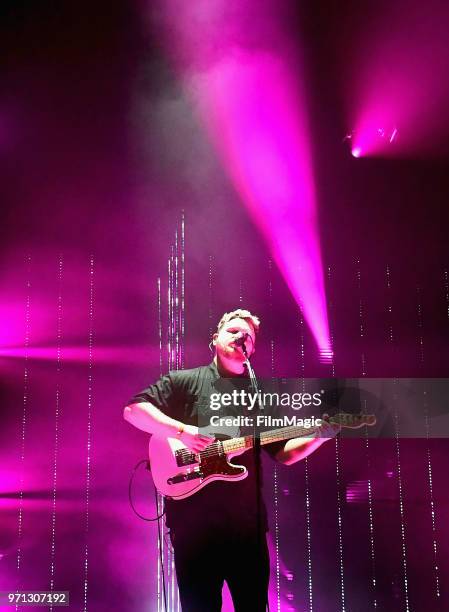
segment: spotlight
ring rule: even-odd
[[[361,157],[363,151],[363,156],[369,155],[376,152],[381,152],[396,141],[398,136],[398,129],[394,126],[383,126],[378,124],[376,125],[366,126],[360,129],[355,130],[345,135],[342,142],[348,144],[351,155],[355,158]]]
[[[333,351],[330,347],[328,348],[324,348],[320,349],[319,355],[319,359],[320,363],[324,363],[324,364],[328,363],[332,363],[334,355]]]
[[[350,149],[351,155],[356,158],[360,157],[361,155],[361,148],[360,146],[356,146],[353,142],[354,138],[354,132],[350,132],[345,135],[345,136],[342,141],[343,143],[347,143]]]

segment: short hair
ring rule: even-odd
[[[260,323],[260,319],[249,311],[244,309],[238,309],[224,314],[220,320],[217,327],[217,333],[221,330],[225,324],[234,319],[239,318],[244,320],[253,326],[255,333],[257,334],[259,330]]]

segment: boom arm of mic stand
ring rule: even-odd
[[[261,489],[261,449],[260,438],[257,434],[257,418],[253,420],[253,443],[255,470],[256,492],[256,501],[257,509],[256,513],[257,517],[257,533],[258,545],[261,550],[262,538],[261,505],[262,492]],[[253,393],[257,393],[257,404],[259,411],[263,409],[259,394],[258,383],[247,353],[245,344],[242,345],[242,350],[245,357],[244,365],[248,372]]]
[[[253,392],[258,394],[258,385],[254,370],[252,366],[248,357],[245,344],[242,345],[242,350],[245,357],[244,366],[248,372]],[[258,398],[259,409],[260,407],[259,396]]]

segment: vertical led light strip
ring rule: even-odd
[[[178,229],[175,233],[174,258],[174,309],[173,316],[175,340],[175,368],[176,370],[180,369],[180,363],[181,359],[180,350],[180,339],[179,335],[180,329],[180,318],[179,314],[180,310],[179,288],[180,282],[180,274],[178,273],[179,265],[179,258],[178,254],[179,250],[178,235]]]
[[[179,350],[178,319],[178,270],[178,229],[176,229],[174,245],[172,247],[172,309],[171,314],[172,336],[172,344],[174,353],[172,359],[172,365],[173,369],[178,370]],[[170,567],[171,577],[170,575],[172,608],[173,612],[177,608],[176,597],[177,596],[175,567],[174,558],[174,551],[170,548]]]
[[[174,292],[174,285],[173,280],[174,276],[173,265],[173,246],[170,246],[170,253],[168,261],[168,319],[167,323],[168,329],[168,369],[172,371],[174,364],[174,354],[173,341],[174,337],[173,330],[173,314]],[[173,554],[170,545],[166,545],[166,555],[164,556],[167,566],[166,576],[167,590],[167,602],[168,610],[172,611],[175,607],[172,607],[173,592],[172,559]],[[164,538],[164,544],[166,544],[165,537]]]
[[[273,475],[274,509],[275,535],[275,565],[276,587],[276,608],[277,612],[281,612],[280,576],[280,544],[279,521],[279,494],[278,473],[278,469],[276,465],[274,465]],[[272,344],[272,350],[274,350],[274,344]]]
[[[410,612],[408,586],[407,557],[406,536],[403,488],[400,451],[399,432],[399,417],[396,409],[394,412],[395,436],[397,467],[397,475],[399,498],[399,503],[401,526],[402,563],[403,569],[404,592],[406,612]],[[391,280],[391,273],[388,264],[386,268],[387,302],[389,337],[391,348],[394,349],[394,341],[392,315]],[[396,399],[395,393],[392,399]]]
[[[423,401],[426,438],[427,471],[428,477],[430,514],[432,530],[432,547],[433,561],[434,583],[434,594],[438,602],[441,594],[440,587],[438,555],[438,541],[436,523],[436,509],[433,490],[433,473],[430,443],[431,421],[427,401],[426,392],[424,391]],[[418,337],[418,342],[420,361],[421,365],[424,366],[424,329],[423,308],[420,287],[417,287],[417,315]]]
[[[340,575],[341,612],[345,612],[345,592],[344,569],[343,543],[342,522],[341,482],[340,475],[340,444],[338,436],[335,437],[336,469],[336,481],[337,503],[338,544]],[[329,315],[329,329],[331,346],[334,346],[333,323],[331,315],[333,310],[333,304],[332,299],[329,299],[328,309]],[[332,354],[331,369],[331,376],[335,378],[335,353]],[[328,266],[327,271],[329,288],[331,285],[331,267]]]
[[[424,349],[423,326],[423,318],[422,308],[421,291],[419,286],[417,286],[417,313],[418,335],[418,340],[419,360],[420,366],[424,366]]]
[[[170,246],[170,253],[168,261],[167,316],[167,334],[168,370],[178,370],[185,366],[185,349],[184,345],[185,323],[185,216],[183,210],[180,227],[175,230],[174,244]],[[167,604],[167,612],[180,611],[180,600],[176,580],[175,561],[172,548],[166,541],[164,537],[161,545],[163,564],[166,560]],[[162,339],[163,335],[161,307],[161,280],[158,278],[158,302],[160,361],[160,367],[162,375]],[[162,609],[161,591],[162,591],[163,568],[158,559],[158,610]],[[158,511],[161,512],[163,505],[161,496],[158,500]]]
[[[168,368],[170,371],[171,359],[171,346],[170,323],[170,319],[171,297],[171,262],[169,256],[168,263],[168,273],[167,296],[167,350]]]
[[[180,351],[181,355],[180,364],[181,368],[185,368],[185,347],[184,343],[185,329],[185,216],[184,211],[182,211],[181,224],[181,303],[180,316],[181,338]]]
[[[54,438],[53,471],[53,481],[51,531],[50,570],[50,590],[53,591],[54,587],[55,565],[56,507],[57,483],[58,450],[59,444],[60,397],[61,361],[62,327],[63,308],[62,295],[63,259],[61,254],[58,264],[58,287],[57,310],[57,334],[56,377],[55,405]],[[50,606],[51,611],[54,606]]]
[[[333,330],[333,324],[329,323],[329,330],[331,346],[333,346],[334,341]],[[331,376],[335,378],[335,370],[334,353],[332,353],[331,368]],[[332,273],[331,268],[332,267],[328,266],[327,271],[327,275],[329,287],[331,286],[331,281]],[[333,310],[333,303],[331,295],[328,300],[328,310],[330,315]]]
[[[173,294],[172,280],[173,274],[172,264],[173,258],[173,248],[171,245],[168,261],[168,281],[167,288],[168,292],[167,297],[167,337],[168,359],[168,371],[172,370],[173,362],[173,346],[172,342],[173,336],[172,324],[173,320],[172,314]],[[166,561],[166,569],[165,573],[166,585],[166,601],[168,610],[171,610],[171,583],[172,579],[171,572],[171,549],[169,545],[167,545],[164,537],[161,545],[165,548],[165,554],[163,554],[164,564]]]
[[[84,598],[83,612],[87,612],[88,606],[88,571],[89,549],[88,545],[89,527],[90,482],[91,474],[91,449],[92,427],[92,413],[93,405],[92,401],[93,395],[93,356],[94,312],[94,259],[91,255],[89,270],[89,321],[88,344],[88,386],[87,409],[87,429],[86,452],[86,479],[85,502],[85,540],[84,563]]]
[[[446,312],[448,320],[449,320],[449,275],[448,270],[444,270],[443,276],[444,282],[445,297],[446,305]]]
[[[184,345],[185,323],[185,218],[184,211],[182,211],[180,227],[175,229],[174,244],[170,245],[169,255],[167,263],[167,328],[164,334],[162,307],[162,282],[160,276],[157,280],[159,360],[160,377],[164,372],[164,338],[166,339],[167,361],[168,370],[179,370],[185,366],[185,349]],[[179,592],[177,588],[174,555],[165,533],[160,542],[158,537],[157,581],[157,612],[180,612],[180,603]],[[160,516],[163,511],[163,496],[157,493],[157,511]],[[166,611],[163,596],[164,566],[166,584],[167,606]]]
[[[305,478],[305,496],[306,518],[307,544],[307,553],[308,575],[308,590],[309,612],[313,612],[313,590],[312,567],[312,558],[311,554],[312,550],[311,529],[311,504],[310,491],[308,458],[304,458]]]
[[[158,305],[157,309],[158,313],[158,328],[159,350],[159,375],[162,376],[163,374],[163,344],[162,321],[161,295],[161,279],[159,276],[157,279],[157,293]]]
[[[304,381],[305,375],[305,359],[304,336],[304,319],[302,307],[301,302],[298,309],[299,319],[300,348],[299,361],[300,378]]]
[[[306,532],[307,548],[307,572],[308,594],[308,608],[309,612],[313,612],[313,589],[312,566],[312,541],[311,518],[311,504],[308,456],[303,460],[304,468],[305,502]],[[298,310],[299,318],[299,336],[300,342],[299,349],[299,365],[300,377],[303,382],[303,392],[305,389],[305,359],[304,336],[304,318],[301,303]]]
[[[243,299],[243,281],[242,277],[240,277],[239,284],[239,304],[242,305]],[[242,272],[243,268],[243,257],[240,257],[240,263],[239,268]]]
[[[209,305],[208,309],[209,333],[209,339],[211,339],[214,332],[214,322],[213,299],[213,282],[214,278],[213,271],[213,256],[209,256],[208,284],[208,301]]]
[[[392,308],[390,291],[391,291],[390,273],[390,269],[387,263],[386,270],[386,280],[388,296],[387,305],[387,309],[388,313],[387,315],[388,323],[388,327],[389,341],[392,348],[393,348],[394,344],[393,332],[392,319]]]
[[[161,538],[159,536],[160,531],[158,522],[158,531],[157,546],[158,550],[157,559],[157,612],[163,612],[162,593],[162,573],[165,553]],[[163,350],[162,317],[161,294],[161,278],[157,277],[157,302],[158,324],[159,352],[159,376],[163,376]],[[157,506],[157,516],[161,515],[163,511],[163,497],[157,490],[156,494]],[[161,564],[161,556],[162,558],[162,567]]]
[[[168,261],[168,369],[171,370],[173,362],[173,353],[172,340],[173,336],[172,329],[172,305],[173,299],[172,276],[172,259],[173,247],[170,247],[170,255]]]
[[[276,608],[277,612],[281,612],[280,576],[280,540],[279,517],[279,495],[278,472],[276,463],[273,470],[273,484],[274,506],[274,519],[275,527],[274,531],[275,541],[275,559],[276,593]],[[272,261],[268,259],[268,288],[269,306],[270,318],[272,318],[273,308],[273,286],[272,282],[273,266]],[[275,376],[275,342],[273,336],[270,341],[270,352],[271,370],[272,382],[274,382]]]
[[[19,506],[18,511],[17,554],[17,561],[16,565],[17,573],[17,587],[18,591],[21,589],[20,574],[22,563],[22,547],[23,513],[24,480],[25,468],[26,434],[27,418],[27,414],[29,395],[29,356],[30,334],[31,296],[31,256],[26,257],[26,277],[25,318],[24,355],[24,379],[22,408],[21,429],[20,460]],[[18,610],[18,604],[14,607]]]
[[[357,285],[359,297],[359,330],[361,342],[361,373],[362,377],[366,376],[366,357],[363,348],[365,328],[364,319],[364,310],[362,297],[361,292],[361,278],[360,259],[356,259],[356,269]]]
[[[371,474],[371,459],[369,442],[368,427],[365,425],[365,446],[368,476],[367,480],[368,490],[368,509],[369,531],[370,542],[371,576],[371,582],[373,593],[373,608],[377,610],[377,592],[376,569],[375,546],[374,520],[373,505],[373,498]],[[366,360],[363,348],[365,337],[364,307],[362,295],[361,270],[360,259],[356,259],[356,271],[357,287],[359,298],[359,328],[361,347],[361,376],[366,377]],[[363,400],[364,410],[366,413],[366,400]]]

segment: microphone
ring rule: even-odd
[[[241,335],[233,341],[236,346],[244,347],[246,341],[249,336],[249,333],[245,332],[241,332]]]

